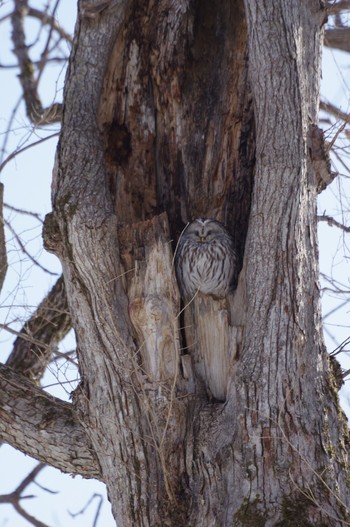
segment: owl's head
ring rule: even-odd
[[[187,239],[200,243],[210,242],[218,237],[218,235],[222,234],[225,230],[222,224],[212,219],[204,218],[198,218],[188,225],[188,226],[184,233]]]

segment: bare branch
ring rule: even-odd
[[[32,495],[22,496],[22,494],[25,489],[29,484],[33,483],[36,476],[46,465],[40,462],[28,475],[12,493],[5,495],[0,496],[0,503],[7,503],[12,504],[17,512],[25,519],[35,527],[47,527],[47,525],[41,522],[26,512],[21,506],[19,502],[24,499],[28,499],[36,497]]]
[[[32,495],[22,496],[22,494],[25,489],[29,484],[33,483],[35,478],[40,471],[45,467],[45,464],[39,463],[28,475],[12,493],[5,495],[0,496],[0,503],[5,504],[12,504],[17,512],[25,519],[35,527],[47,527],[47,525],[41,522],[26,512],[21,506],[19,502],[24,499],[28,499],[36,497]]]
[[[334,355],[332,356],[338,355],[338,354],[343,352],[345,347],[349,344],[350,344],[350,337],[347,337],[341,344],[330,353],[330,355]]]
[[[94,520],[93,527],[96,527],[102,506],[103,502],[103,498],[100,494],[94,493],[89,500],[85,506],[79,511],[75,513],[70,512],[68,511],[71,517],[75,518],[80,515],[83,515],[90,505],[95,499],[96,498],[98,499],[98,503]]]
[[[49,32],[44,49],[41,54],[40,64],[39,64],[37,81],[35,82],[38,84],[45,67],[49,59],[49,45],[51,41],[53,33],[54,30],[52,25],[50,25],[49,28]],[[54,18],[55,15],[60,2],[60,0],[56,0],[56,2],[52,13]]]
[[[29,55],[25,37],[24,26],[24,20],[25,16],[28,12],[28,4],[27,0],[15,0],[15,7],[11,17],[12,24],[13,28],[12,37],[14,44],[14,52],[17,58],[20,69],[20,73],[19,78],[22,86],[27,115],[30,120],[35,124],[46,124],[54,122],[59,122],[61,118],[62,105],[55,103],[48,108],[44,109],[41,102],[38,94],[37,85],[34,75],[34,66]]]
[[[42,143],[50,139],[59,135],[59,131],[44,138],[42,138],[35,142],[25,146],[25,147],[18,149],[13,152],[1,163],[0,168],[0,174],[1,172],[8,162],[15,158],[17,155],[22,153],[32,147]]]
[[[22,100],[21,96],[17,101],[14,107],[8,120],[7,126],[6,130],[4,134],[4,138],[3,143],[1,147],[0,154],[0,159],[1,165],[6,154],[7,150],[6,151],[7,144],[10,138],[10,131],[12,130],[13,124],[14,121]],[[0,171],[1,173],[1,168]]]
[[[42,462],[49,464],[65,472],[76,474],[89,478],[100,478],[100,470],[90,442],[86,435],[84,428],[76,417],[73,406],[44,392],[35,386],[23,376],[18,374],[6,365],[0,365],[0,437],[12,446]]]
[[[16,489],[12,493],[5,495],[0,496],[0,503],[8,503],[12,504],[17,512],[30,523],[35,527],[47,527],[47,526],[29,514],[24,510],[20,504],[20,500],[33,498],[36,496],[30,495],[22,496],[23,492],[28,485],[32,483],[36,484],[40,488],[51,493],[57,493],[43,487],[35,481],[35,478],[40,471],[47,466],[43,463],[39,463],[24,479]]]
[[[29,6],[28,9],[28,15],[39,20],[44,24],[48,25],[60,35],[60,37],[64,39],[68,44],[72,45],[72,38],[58,23],[55,18],[47,13],[34,8]]]
[[[15,207],[6,203],[4,203],[4,208],[6,208],[12,211],[20,214],[27,215],[33,217],[40,222],[43,223],[43,221],[40,214],[27,210]]]
[[[37,260],[32,256],[26,248],[20,237],[9,222],[5,220],[4,223],[9,230],[12,234],[22,252],[26,255],[31,262],[38,267],[44,272],[53,276],[57,276],[58,273],[50,271],[50,270],[45,267]]]
[[[337,14],[350,9],[350,1],[348,0],[341,0],[338,2],[333,1],[335,0],[331,0],[327,2],[327,11],[328,15],[332,15]]]
[[[26,488],[30,483],[33,483],[35,478],[40,471],[45,467],[45,463],[38,463],[34,468],[24,479],[18,486],[9,496],[11,496],[15,499],[12,501],[17,501],[22,498],[30,498],[34,496],[26,496],[22,497],[21,495]]]
[[[346,27],[335,28],[329,29],[325,31],[325,35],[324,42],[325,46],[337,49],[346,52],[350,52],[350,28]]]
[[[342,111],[336,106],[331,103],[323,101],[321,101],[320,104],[320,109],[334,116],[338,119],[340,119],[346,122],[346,123],[350,123],[350,115]]]
[[[350,227],[348,227],[342,224],[330,216],[324,215],[318,215],[317,218],[318,221],[328,222],[326,223],[330,226],[335,226],[339,228],[345,232],[350,232]]]
[[[28,485],[33,482],[37,474],[45,467],[45,463],[38,463],[34,468],[24,479],[12,493],[0,496],[0,503],[11,503],[13,504],[21,499],[25,499],[32,498],[32,495],[28,496],[20,496]]]
[[[15,510],[24,518],[29,522],[35,527],[50,527],[38,520],[34,517],[26,512],[21,506],[18,502],[14,504],[14,506]]]
[[[7,365],[11,367],[31,380],[36,381],[41,378],[56,346],[61,341],[71,328],[71,321],[66,296],[63,277],[61,276],[51,290],[45,299],[41,303],[31,318],[27,321],[21,331],[21,335],[15,341],[13,350],[7,361]]]

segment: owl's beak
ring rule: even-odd
[[[200,236],[200,242],[205,242],[206,240],[206,236]]]

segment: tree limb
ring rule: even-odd
[[[337,107],[329,102],[321,101],[320,104],[320,109],[334,116],[338,119],[340,119],[346,122],[346,123],[350,123],[350,116],[349,114],[342,111]]]
[[[62,39],[64,39],[70,46],[72,43],[72,36],[65,31],[58,23],[53,16],[38,9],[28,6],[28,15],[41,21],[43,25],[47,24],[59,34]]]
[[[10,445],[42,462],[49,464],[65,472],[80,475],[87,478],[101,478],[99,466],[91,445],[83,427],[75,416],[73,406],[44,392],[7,366],[0,364],[0,437]]]
[[[22,495],[23,492],[29,484],[33,483],[37,475],[46,465],[42,463],[38,463],[34,468],[24,479],[18,486],[14,491],[9,494],[3,495],[0,496],[0,504],[12,504],[17,512],[30,523],[35,527],[47,527],[47,525],[41,522],[32,516],[27,513],[21,506],[19,502],[24,499],[32,498],[35,497],[31,495],[23,496]]]
[[[28,48],[26,42],[24,28],[24,18],[28,12],[28,4],[27,0],[15,0],[15,6],[11,18],[13,30],[12,35],[14,46],[14,52],[18,60],[20,71],[19,79],[21,83],[26,107],[27,116],[33,123],[42,125],[54,122],[60,122],[61,116],[62,105],[55,103],[48,108],[44,109],[40,100],[37,88],[37,83],[34,76],[34,66],[28,52]]]
[[[318,221],[322,221],[327,223],[330,226],[335,226],[339,228],[345,232],[349,233],[350,232],[350,228],[339,222],[330,216],[324,215],[318,215],[317,218]]]
[[[28,514],[26,510],[22,508],[18,501],[14,505],[15,510],[34,527],[49,527],[45,524],[38,520],[34,517],[32,515]]]
[[[341,0],[337,2],[334,2],[334,0],[329,0],[327,3],[327,11],[328,15],[332,15],[340,13],[343,11],[348,10],[350,9],[350,1],[348,0]]]
[[[325,46],[340,50],[347,52],[350,52],[350,28],[344,27],[335,28],[329,29],[325,31],[325,35],[324,42]]]
[[[48,136],[40,139],[21,148],[18,148],[6,157],[0,165],[0,172],[3,172],[2,171],[6,165],[18,155],[21,154],[27,150],[38,145],[59,135],[59,132],[51,134]],[[4,147],[3,150],[4,152]]]
[[[18,245],[21,251],[33,264],[41,269],[41,270],[50,275],[57,276],[58,273],[53,272],[49,270],[49,269],[45,267],[26,249],[26,245],[25,244],[17,233],[15,229],[14,229],[9,221],[4,220],[4,223],[7,228],[13,236],[14,239]]]
[[[61,276],[51,290],[45,299],[41,303],[33,315],[24,325],[21,331],[22,335],[17,338],[14,344],[13,350],[8,359],[6,364],[32,381],[38,381],[42,376],[55,348],[68,332],[71,328],[71,320],[67,303],[66,295],[63,277]]]

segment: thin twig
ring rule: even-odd
[[[26,215],[31,216],[38,220],[41,223],[43,223],[43,219],[42,219],[40,214],[30,211],[24,209],[20,209],[6,203],[4,203],[4,207],[12,211],[17,213]]]
[[[59,135],[59,131],[55,133],[50,135],[44,138],[42,138],[22,148],[18,149],[13,152],[1,163],[0,168],[0,173],[1,173],[3,169],[7,164],[9,162],[17,156],[17,155],[22,153],[30,148],[31,148],[38,145]]]
[[[326,222],[329,226],[335,226],[345,232],[349,233],[350,231],[350,227],[348,227],[334,219],[333,217],[324,214],[322,215],[318,215],[317,218],[318,221]]]
[[[338,119],[340,119],[346,122],[346,123],[350,123],[350,114],[346,113],[341,110],[336,106],[329,102],[321,101],[320,104],[320,109],[334,116]]]
[[[58,273],[52,271],[48,269],[41,264],[29,253],[21,239],[12,226],[7,220],[4,220],[4,223],[13,235],[23,253],[31,260],[33,264],[40,268],[43,271],[52,276],[58,276]]]

